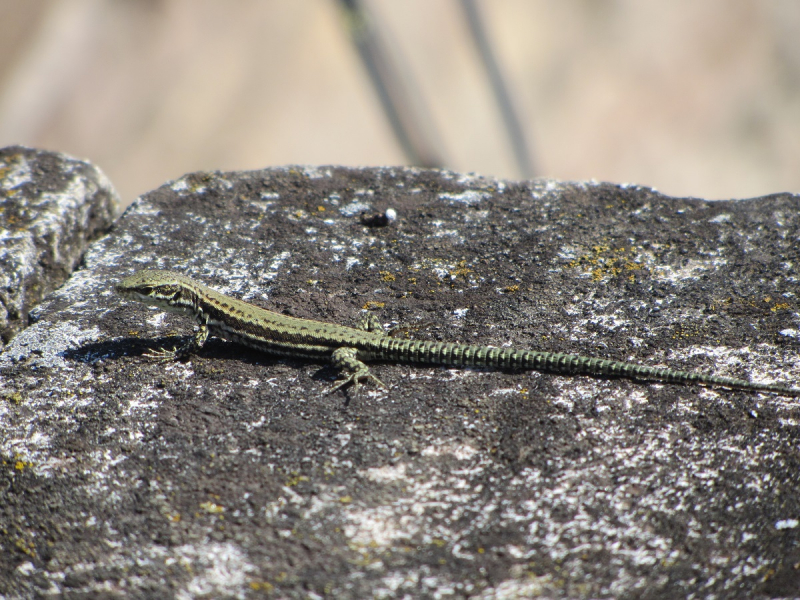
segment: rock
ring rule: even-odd
[[[188,175],[143,196],[120,218],[111,234],[90,245],[81,268],[36,310],[37,322],[14,338],[0,359],[0,588],[9,597],[115,593],[143,597],[342,597],[555,597],[794,596],[800,557],[800,409],[795,398],[607,379],[390,364],[372,367],[389,388],[324,396],[337,374],[328,365],[270,357],[214,338],[188,361],[159,365],[141,355],[190,331],[190,320],[125,301],[112,292],[114,282],[141,268],[165,268],[183,272],[230,295],[291,315],[349,324],[368,303],[384,323],[420,326],[415,337],[572,352],[764,380],[797,382],[799,373],[797,277],[800,197],[786,194],[729,203],[666,197],[646,188],[593,183],[507,182],[441,171],[321,167]]]
[[[0,348],[28,324],[28,312],[48,293],[61,285],[77,266],[89,242],[106,232],[119,213],[119,198],[104,174],[94,165],[62,154],[17,146],[0,148]]]

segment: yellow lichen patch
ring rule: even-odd
[[[449,271],[450,275],[455,278],[460,277],[465,277],[469,274],[474,272],[470,269],[466,266],[466,262],[467,261],[463,260],[458,263],[457,267]]]
[[[367,301],[362,307],[363,310],[371,310],[380,309],[384,308],[385,304],[384,302],[372,301]]]
[[[13,462],[13,468],[18,471],[22,471],[28,468],[32,468],[34,465],[34,463],[30,461],[26,461],[23,456],[19,454],[15,454]],[[3,459],[2,464],[5,465],[11,464],[7,461]]]
[[[766,296],[759,301],[757,300],[744,298],[740,299],[729,297],[719,300],[714,300],[711,304],[711,310],[715,311],[728,309],[733,306],[743,306],[752,309],[756,309],[760,311],[768,310],[772,313],[785,310],[793,310],[792,304],[770,296]],[[772,303],[772,307],[768,305]]]
[[[285,484],[288,487],[292,487],[296,486],[301,482],[310,480],[305,476],[301,475],[297,473],[292,473],[288,479]]]
[[[36,558],[35,546],[32,541],[27,541],[21,538],[17,538],[14,543],[17,549],[24,553],[32,558]]]
[[[704,338],[706,335],[702,329],[698,327],[690,327],[686,325],[677,324],[674,329],[671,336],[672,339],[683,339]]]
[[[9,402],[16,405],[20,405],[23,399],[21,393],[17,392],[10,393],[4,394],[4,398]]]
[[[214,514],[218,514],[223,513],[225,509],[221,506],[209,501],[207,501],[200,504],[200,508],[209,513]]]
[[[616,248],[606,245],[595,245],[590,252],[570,261],[567,265],[569,268],[580,269],[591,276],[593,282],[626,274],[629,280],[635,281],[635,272],[641,270],[650,271],[636,254],[636,248],[623,246]]]
[[[271,592],[275,588],[272,584],[266,581],[251,581],[249,584],[250,589],[257,591]]]
[[[381,276],[383,281],[386,282],[392,282],[396,280],[396,279],[395,275],[388,271],[380,271],[379,273]]]

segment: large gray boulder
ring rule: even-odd
[[[188,360],[161,365],[142,355],[190,332],[192,321],[124,300],[113,293],[113,283],[141,268],[177,270],[231,295],[289,315],[349,324],[370,306],[384,323],[421,326],[415,337],[570,352],[769,381],[800,380],[798,269],[800,262],[800,196],[782,194],[753,200],[716,202],[663,196],[648,188],[610,184],[500,181],[440,171],[330,167],[190,174],[143,196],[119,219],[112,233],[89,246],[81,268],[35,310],[35,324],[17,335],[0,358],[0,588],[8,598],[43,595],[208,598],[293,597],[561,597],[796,596],[800,576],[800,404],[795,397],[607,379],[392,364],[372,366],[388,387],[324,395],[337,374],[329,365],[274,358],[215,338]]]

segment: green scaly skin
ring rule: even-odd
[[[366,320],[361,329],[282,315],[224,295],[181,274],[160,270],[143,270],[123,280],[115,289],[124,297],[193,317],[200,328],[186,343],[172,350],[162,349],[147,355],[164,362],[185,356],[199,350],[211,334],[274,355],[328,361],[346,375],[330,392],[352,383],[356,391],[361,381],[366,380],[385,387],[369,370],[364,361],[385,361],[518,370],[535,370],[568,375],[586,375],[600,377],[620,377],[642,381],[730,388],[756,392],[770,392],[786,396],[800,396],[800,389],[780,384],[757,383],[738,379],[576,355],[535,351],[394,338],[386,334],[374,318]]]

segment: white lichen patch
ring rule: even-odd
[[[315,179],[328,178],[332,177],[332,172],[330,168],[322,168],[315,166],[308,165],[304,165],[302,168],[302,172],[304,176],[310,179]]]
[[[70,322],[51,323],[47,322],[40,322],[24,330],[18,334],[0,355],[0,365],[24,361],[31,365],[41,368],[46,368],[70,370],[71,366],[63,356],[66,351],[77,348],[86,343],[99,339],[101,332],[96,326],[88,329],[82,329]]]
[[[728,264],[727,259],[720,257],[710,257],[705,259],[688,259],[680,266],[667,266],[661,265],[651,269],[652,276],[657,281],[678,284],[683,281],[690,280],[696,280],[708,273],[712,273]]]
[[[442,200],[446,200],[453,203],[463,204],[467,206],[472,206],[480,204],[481,201],[492,196],[488,192],[473,190],[468,190],[460,193],[440,193],[438,197]]]
[[[800,521],[797,519],[785,519],[775,522],[775,528],[779,530],[788,529],[792,529],[796,528],[800,525]]]
[[[189,188],[188,182],[185,178],[181,178],[172,182],[170,186],[170,190],[177,192],[182,192],[188,190]]]
[[[698,357],[703,357],[710,367],[703,370],[719,375],[742,378],[762,383],[791,382],[797,381],[800,374],[800,356],[792,354],[787,356],[779,356],[775,348],[763,343],[753,347],[732,348],[725,346],[698,345],[670,352],[666,360],[671,366]],[[798,400],[787,399],[781,401],[780,406],[785,407],[798,405]],[[784,360],[782,367],[780,358]]]
[[[386,549],[397,543],[418,544],[432,544],[434,539],[446,539],[450,534],[447,524],[458,521],[462,512],[481,494],[482,485],[470,483],[470,479],[487,467],[491,462],[472,447],[453,442],[439,441],[423,449],[422,454],[427,460],[415,469],[405,464],[364,470],[361,475],[375,483],[391,486],[398,495],[392,503],[376,506],[366,506],[354,502],[345,508],[343,516],[346,522],[344,531],[353,544],[363,547]],[[445,521],[431,527],[430,515],[442,517]]]
[[[720,213],[720,214],[708,220],[709,223],[713,223],[717,224],[730,222],[732,218],[731,214],[727,213]]]
[[[359,199],[360,200],[355,200],[346,205],[339,208],[339,212],[346,217],[352,217],[371,210],[372,206],[368,203]]]

